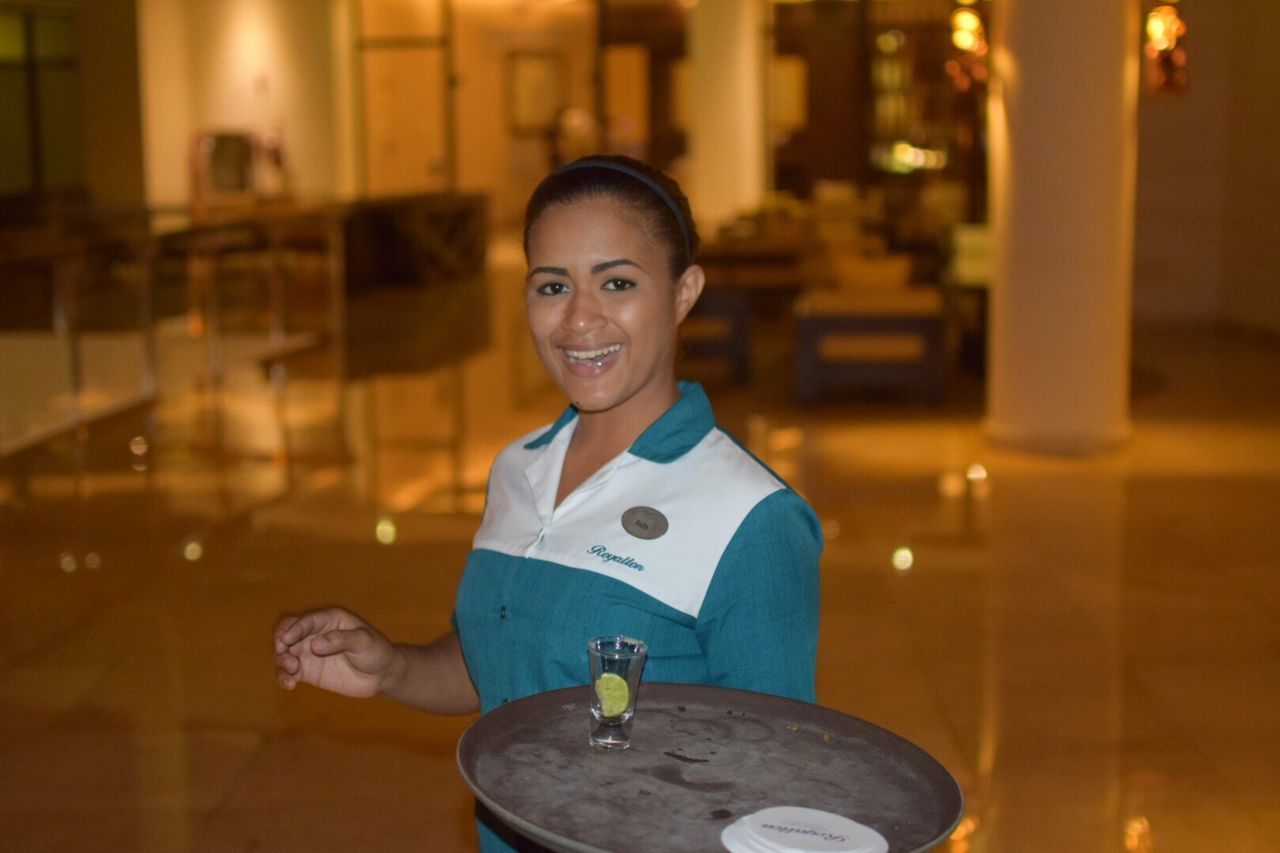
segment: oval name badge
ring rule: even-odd
[[[636,506],[625,511],[621,518],[622,526],[627,533],[641,539],[648,540],[656,539],[664,535],[668,530],[669,525],[666,517],[659,511],[653,508],[644,506]]]

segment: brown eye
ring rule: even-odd
[[[637,284],[633,281],[622,278],[614,278],[604,282],[603,289],[614,291],[623,291],[635,288]]]
[[[542,284],[536,287],[535,292],[540,295],[548,296],[557,295],[567,292],[568,288],[563,282],[557,281],[551,281]]]

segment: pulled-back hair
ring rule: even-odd
[[[672,278],[678,278],[694,261],[699,243],[688,200],[675,180],[647,163],[622,155],[593,155],[570,163],[547,176],[532,193],[526,208],[524,231],[524,249],[527,258],[530,232],[540,216],[550,207],[587,198],[607,198],[643,212],[653,235],[661,241],[667,251]]]

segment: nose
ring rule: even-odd
[[[571,293],[561,325],[567,330],[577,333],[589,332],[605,324],[604,308],[600,294],[594,288],[575,288]]]

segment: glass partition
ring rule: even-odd
[[[22,235],[6,235],[8,245],[0,255],[0,277],[6,296],[0,303],[0,451],[2,457],[153,399],[154,392],[153,347],[150,337],[150,300],[146,269],[128,246],[109,240],[58,238],[41,231]]]

